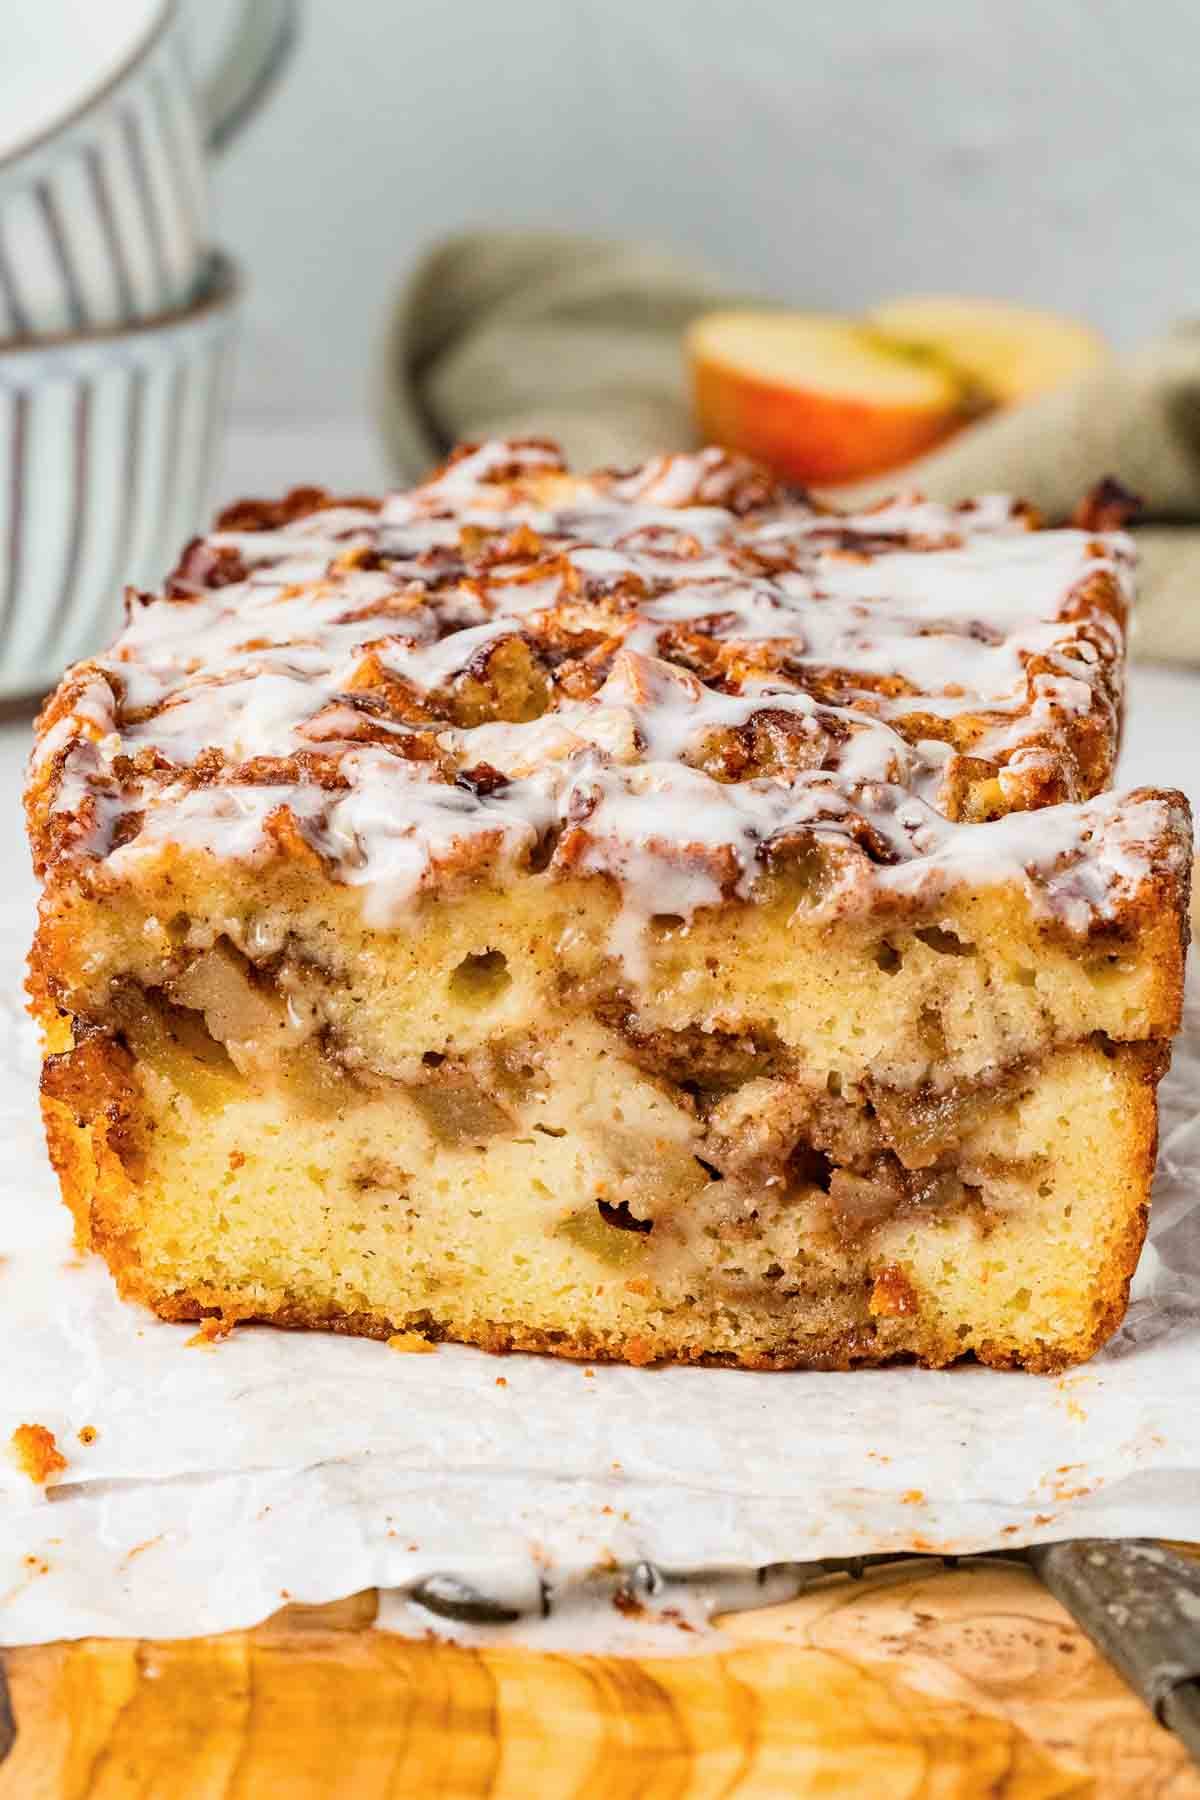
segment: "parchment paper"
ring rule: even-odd
[[[598,1563],[647,1561],[681,1571],[904,1549],[973,1551],[1078,1535],[1200,1536],[1200,989],[1191,988],[1187,1031],[1163,1090],[1163,1127],[1153,1226],[1124,1330],[1091,1365],[1058,1379],[981,1370],[762,1375],[720,1370],[595,1368],[449,1347],[413,1356],[370,1342],[242,1328],[215,1347],[188,1347],[194,1328],[165,1325],[117,1300],[102,1263],[76,1260],[43,1148],[35,1100],[36,1046],[19,997],[32,908],[25,882],[0,909],[0,1443],[23,1421],[51,1428],[70,1466],[44,1493],[0,1456],[0,1643],[21,1643],[90,1634],[189,1635],[251,1624],[290,1599],[319,1603],[370,1586],[402,1590],[435,1573],[520,1598],[569,1581]],[[384,1614],[406,1626],[404,1602]]]

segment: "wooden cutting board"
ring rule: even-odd
[[[978,1561],[945,1571],[939,1563],[895,1565],[861,1582],[833,1580],[790,1604],[728,1618],[733,1646],[721,1653],[638,1659],[552,1655],[514,1648],[471,1649],[402,1639],[373,1629],[374,1593],[322,1608],[289,1607],[255,1630],[180,1642],[94,1640],[0,1652],[9,1705],[0,1697],[0,1800],[388,1800],[491,1796],[498,1800],[707,1800],[711,1797],[863,1796],[865,1800],[1115,1800],[1200,1800],[1200,1774],[1024,1566]]]

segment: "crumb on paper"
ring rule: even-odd
[[[33,1553],[28,1553],[23,1558],[23,1565],[31,1575],[43,1575],[49,1573],[50,1565],[48,1559]]]
[[[88,1424],[80,1428],[77,1434],[80,1445],[89,1446],[95,1442],[99,1435],[97,1429],[94,1425]]]
[[[13,1457],[21,1471],[36,1485],[45,1485],[49,1479],[67,1468],[69,1463],[58,1449],[54,1433],[40,1423],[22,1423],[13,1431],[10,1442]]]
[[[628,1587],[617,1587],[612,1596],[612,1606],[625,1617],[640,1618],[645,1614],[646,1609],[644,1604]]]
[[[229,1336],[233,1332],[234,1324],[233,1319],[222,1317],[208,1317],[203,1320],[198,1329],[186,1342],[186,1347],[196,1347],[205,1348],[214,1346]]]
[[[436,1346],[417,1332],[408,1331],[392,1335],[386,1341],[387,1348],[401,1353],[412,1354],[427,1354],[435,1352]]]
[[[1061,1479],[1086,1470],[1086,1464],[1081,1461],[1057,1466],[1052,1474],[1043,1477],[1043,1484],[1050,1488],[1052,1498],[1059,1503],[1088,1497],[1103,1484],[1100,1480],[1085,1481],[1078,1478],[1072,1481]]]
[[[507,1387],[507,1379],[502,1376],[495,1377],[495,1385],[498,1387]]]
[[[584,1369],[583,1373],[585,1378],[594,1378],[595,1374],[595,1370],[589,1367]]]
[[[1043,1527],[1055,1523],[1056,1515],[1052,1514],[1038,1514],[1034,1516],[1034,1521],[1035,1526]]]
[[[154,1536],[138,1543],[127,1552],[124,1561],[127,1563],[131,1562],[146,1551],[163,1541],[166,1533],[159,1533]]]
[[[908,1505],[922,1504],[926,1498],[923,1490],[913,1488],[906,1491],[901,1495],[901,1504]]]
[[[244,1152],[238,1149],[235,1149],[229,1152],[228,1165],[231,1171],[235,1171],[243,1167],[246,1161],[246,1157]]]

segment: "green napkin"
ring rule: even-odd
[[[397,476],[415,479],[456,442],[498,435],[543,435],[558,439],[577,468],[624,463],[695,442],[680,339],[689,320],[708,309],[749,299],[716,275],[664,249],[541,232],[477,232],[454,237],[427,253],[409,280],[389,323],[381,388],[382,424]],[[1200,321],[1187,321],[1132,356],[1116,357],[1070,385],[1014,410],[983,419],[928,456],[878,481],[837,492],[839,504],[914,486],[944,500],[988,490],[1015,492],[1034,502],[1051,519],[1064,518],[1091,484],[1111,473],[1143,497],[1149,524],[1138,528],[1144,576],[1131,649],[1145,659],[1200,661]]]

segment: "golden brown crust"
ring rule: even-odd
[[[882,1329],[869,1324],[829,1335],[816,1330],[800,1339],[782,1340],[770,1350],[721,1353],[696,1348],[673,1335],[647,1329],[628,1336],[606,1338],[508,1323],[487,1322],[451,1332],[426,1315],[409,1315],[397,1320],[376,1313],[312,1307],[291,1300],[269,1307],[249,1307],[236,1289],[152,1291],[136,1278],[118,1275],[118,1286],[125,1297],[140,1300],[167,1322],[219,1321],[226,1326],[257,1323],[288,1329],[324,1331],[385,1341],[396,1334],[417,1333],[430,1343],[465,1342],[493,1353],[542,1353],[582,1362],[615,1362],[638,1366],[684,1363],[767,1372],[803,1369],[837,1372],[906,1362],[937,1370],[969,1359],[997,1369],[1054,1375],[1090,1359],[1113,1336],[1127,1309],[1129,1288],[1147,1230],[1148,1210],[1144,1204],[1134,1212],[1106,1270],[1090,1327],[1068,1343],[1049,1344],[1037,1349],[998,1342],[985,1343],[965,1355],[953,1334],[930,1331],[903,1314],[904,1343],[889,1342]]]

